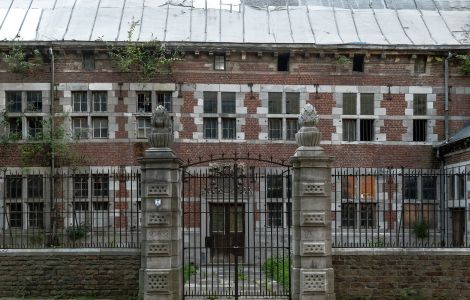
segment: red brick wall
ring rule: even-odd
[[[337,299],[374,299],[387,300],[404,299],[401,295],[407,288],[420,294],[421,298],[416,297],[407,299],[470,299],[470,253],[458,251],[439,252],[414,250],[407,253],[400,251],[394,253],[373,255],[372,250],[368,250],[368,254],[359,255],[337,251],[333,258],[333,264],[335,279],[335,291]]]

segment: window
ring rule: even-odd
[[[217,113],[217,92],[204,92],[203,95],[204,99],[203,100],[204,105],[203,110],[204,113]]]
[[[95,59],[94,52],[92,51],[83,51],[82,54],[82,65],[83,69],[88,71],[96,69],[95,68]]]
[[[140,92],[138,93],[137,94],[137,112],[152,112],[151,101],[151,93],[149,92]]]
[[[77,92],[72,92],[73,110],[75,112],[86,112],[88,111],[87,92],[81,91]]]
[[[22,198],[22,178],[21,176],[11,175],[7,175],[6,178],[6,198],[11,199],[15,199]]]
[[[87,198],[88,196],[88,176],[86,175],[75,175],[73,178],[73,196],[77,198]]]
[[[28,131],[28,137],[32,139],[37,139],[41,138],[42,128],[42,118],[38,117],[29,117],[28,119],[27,117]]]
[[[420,116],[426,115],[427,97],[427,95],[425,94],[414,94],[413,97],[413,113],[416,117],[416,115],[422,115]]]
[[[42,203],[28,203],[28,225],[29,227],[38,228],[44,228],[44,204]]]
[[[360,122],[360,128],[359,126],[360,132],[360,141],[371,141],[373,140],[374,120],[366,119],[361,119]]]
[[[282,175],[267,175],[267,197],[270,198],[282,198],[283,196],[283,179]]]
[[[404,198],[407,199],[417,199],[418,194],[417,189],[417,177],[415,176],[404,176],[403,189],[404,189],[403,194]]]
[[[436,198],[436,192],[437,182],[436,184],[437,179],[436,176],[422,176],[422,199],[425,200],[435,200]]]
[[[81,117],[79,118],[72,118],[73,134],[73,138],[78,139],[84,139],[88,138],[88,121],[86,117]]]
[[[299,114],[300,110],[299,108],[300,106],[300,93],[294,92],[287,92],[286,95],[286,114]]]
[[[413,120],[413,141],[424,142],[426,141],[427,121],[428,120]]]
[[[361,54],[355,54],[353,58],[353,71],[358,72],[364,72],[364,61],[365,55]]]
[[[93,138],[108,138],[108,119],[106,118],[94,118],[92,119],[93,127]]]
[[[42,92],[40,91],[28,91],[29,92],[26,92],[27,99],[26,97],[27,102],[26,111],[31,112],[42,112]]]
[[[94,202],[92,203],[93,207],[93,210],[98,211],[108,211],[109,209],[109,203],[107,202]]]
[[[356,101],[357,97],[357,94],[347,93],[345,94],[343,94],[343,114],[346,115],[356,115],[357,113],[357,109],[356,111],[357,105]]]
[[[151,131],[151,123],[150,118],[137,118],[137,138],[147,138],[148,136]]]
[[[22,203],[9,203],[7,205],[9,212],[9,226],[13,228],[21,228],[22,226],[23,215],[22,211]]]
[[[218,119],[216,118],[203,118],[203,130],[204,138],[207,139],[217,139],[218,137],[218,129],[217,131],[218,123]]]
[[[356,120],[354,119],[344,119],[342,120],[343,124],[343,141],[347,141],[349,142],[353,141],[356,141]]]
[[[424,175],[405,175],[403,178],[403,195],[404,199],[409,200],[429,200],[433,201],[436,200],[437,192],[436,188],[437,186],[437,180],[436,176]]]
[[[95,197],[107,197],[109,194],[109,180],[108,175],[104,174],[96,174],[92,176],[92,189],[93,187],[92,195]]]
[[[157,95],[157,106],[163,106],[167,111],[168,112],[172,112],[172,94],[169,92],[159,92],[155,95]]]
[[[74,202],[73,205],[73,209],[76,211],[88,211],[89,209],[89,203],[87,202],[81,201],[79,202]]]
[[[7,112],[11,113],[20,112],[22,111],[22,92],[20,91],[7,91],[6,94]]]
[[[295,140],[295,135],[298,131],[299,130],[298,121],[297,119],[286,119],[287,130],[286,135],[286,139],[289,140]]]
[[[427,57],[425,56],[419,55],[421,56],[417,56],[414,63],[414,72],[417,74],[421,74],[426,73],[426,63]]]
[[[344,227],[355,227],[356,217],[356,204],[354,203],[342,203],[341,206],[341,226]]]
[[[234,118],[222,118],[222,128],[223,134],[222,138],[225,139],[235,139],[236,133],[236,119]]]
[[[223,55],[214,55],[214,70],[225,70],[225,56]]]
[[[106,112],[107,110],[107,92],[92,92],[93,104],[93,111],[96,112]]]
[[[376,177],[369,175],[363,175],[359,176],[353,175],[342,175],[341,178],[341,195],[342,199],[346,199],[363,202],[370,202],[374,200],[376,195]]]
[[[268,212],[267,219],[267,226],[270,227],[282,227],[283,225],[283,204],[282,202],[280,203],[267,203],[267,214]]]
[[[268,95],[268,113],[271,114],[281,114],[282,112],[282,93],[278,92],[269,92]]]
[[[232,92],[222,92],[221,95],[221,99],[222,113],[232,113],[232,114],[236,112],[236,93]]]
[[[9,119],[8,117],[9,131],[10,138],[15,139],[21,139],[22,137],[22,119],[19,117],[10,117]]]
[[[466,185],[466,179],[464,174],[457,174],[455,175],[450,175],[449,174],[447,183],[448,185],[448,190],[449,200],[465,200],[466,190],[467,190]]]
[[[289,60],[290,56],[289,53],[285,53],[287,54],[280,54],[278,55],[277,64],[277,71],[289,71]]]
[[[373,94],[363,93],[364,94],[360,94],[360,114],[363,115],[374,115],[374,96]]]
[[[29,175],[27,178],[27,194],[28,198],[42,198],[43,196],[43,177],[40,175]]]
[[[342,120],[343,126],[343,141],[351,142],[352,141],[373,141],[374,137],[374,119],[365,119],[362,117],[359,119],[354,119],[350,118]],[[345,93],[343,96],[343,115],[349,115],[347,116],[357,115],[358,111],[361,116],[367,116],[374,115],[374,94],[362,93],[363,94]],[[357,100],[359,96],[359,102]]]
[[[376,221],[376,203],[341,203],[341,226],[345,227],[358,228],[356,227],[365,228],[374,228]],[[359,211],[359,216],[357,215]],[[359,224],[357,223],[359,220]]]
[[[274,118],[269,118],[268,121],[268,138],[272,140],[277,140],[282,139],[282,119]]]

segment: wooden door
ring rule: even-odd
[[[243,204],[223,203],[210,203],[210,227],[209,246],[211,250],[211,257],[213,261],[228,262],[233,262],[236,256],[243,257],[244,249],[244,208]]]
[[[465,211],[466,210],[458,208],[460,209],[452,209],[452,229],[453,227],[452,236],[453,246],[456,247],[461,247],[464,245],[465,223]]]

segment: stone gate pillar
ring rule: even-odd
[[[331,221],[331,165],[333,158],[326,155],[320,144],[321,134],[315,126],[318,122],[318,116],[313,105],[307,104],[304,111],[299,118],[299,124],[301,128],[296,135],[296,140],[299,147],[291,160],[294,174],[293,181],[293,225],[292,229],[293,249],[293,268],[291,272],[292,290],[293,299],[335,299],[334,288],[334,280],[332,264]]]
[[[151,123],[154,128],[149,135],[150,148],[145,151],[144,157],[140,160],[142,172],[141,192],[142,204],[142,214],[141,218],[142,228],[142,248],[140,279],[140,292],[144,299],[178,300],[182,298],[183,283],[182,278],[182,229],[180,192],[181,188],[181,174],[179,169],[181,162],[170,148],[173,139],[168,112],[160,105],[153,114]]]

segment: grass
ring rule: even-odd
[[[277,282],[281,284],[285,290],[290,290],[290,273],[291,265],[290,261],[288,257],[270,257],[263,263],[262,268],[268,277],[273,279]]]

